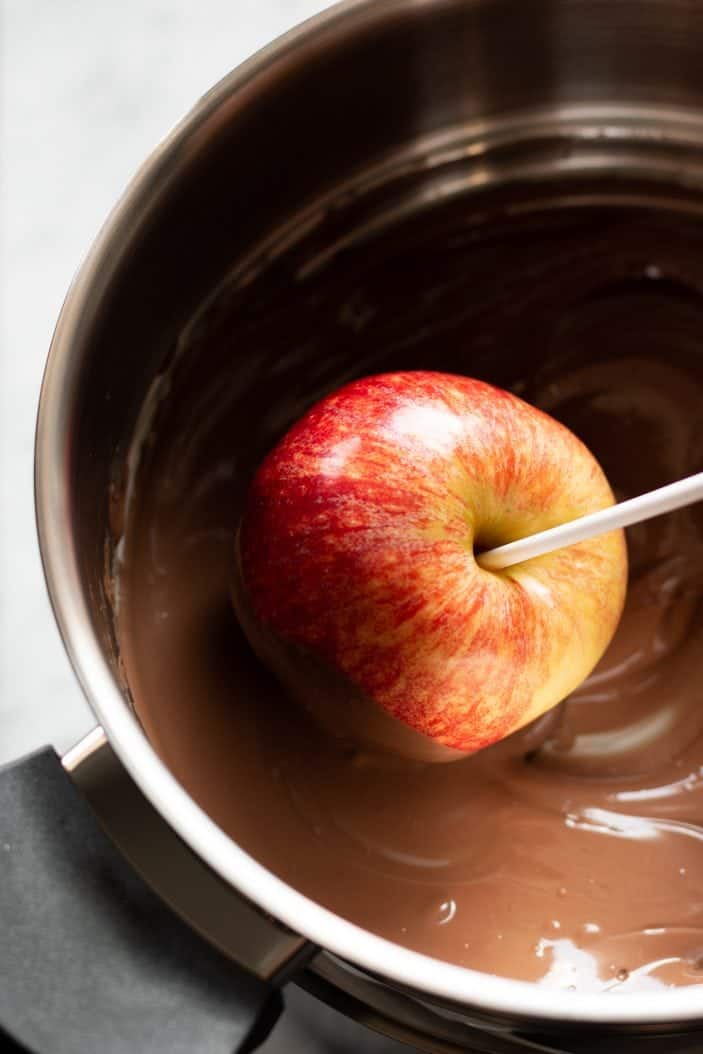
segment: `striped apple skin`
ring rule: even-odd
[[[621,615],[626,590],[627,562],[623,532],[618,531],[499,572],[483,571],[476,562],[474,551],[507,542],[613,504],[613,495],[601,468],[582,442],[560,423],[513,395],[476,379],[416,371],[368,377],[351,383],[320,401],[287,433],[262,464],[252,481],[238,535],[240,585],[255,623],[273,640],[309,655],[345,677],[357,691],[420,734],[457,751],[472,752],[496,742],[558,703],[588,675],[607,647]],[[306,685],[294,684],[294,695],[304,695]]]

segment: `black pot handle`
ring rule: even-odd
[[[0,771],[0,1027],[21,1047],[38,1054],[229,1054],[251,1052],[266,1038],[282,1010],[280,991],[232,962],[194,932],[140,878],[108,839],[52,749],[48,748]]]

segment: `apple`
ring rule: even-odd
[[[613,494],[600,466],[582,442],[563,425],[509,392],[467,377],[420,371],[391,373],[357,380],[324,398],[297,422],[263,461],[251,484],[238,533],[233,594],[235,607],[250,644],[296,698],[314,711],[333,730],[418,759],[451,758],[482,749],[514,732],[560,702],[586,678],[610,642],[623,609],[628,563],[623,532],[617,531],[498,572],[481,569],[475,554],[613,504]]]

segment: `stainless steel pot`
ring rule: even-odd
[[[320,259],[359,238],[377,235],[407,213],[434,208],[456,196],[528,184],[556,205],[584,193],[582,177],[603,181],[603,200],[625,202],[666,200],[670,207],[699,212],[703,199],[703,11],[698,0],[349,0],[276,42],[214,87],[146,162],[109,218],[72,286],[57,326],[42,390],[36,445],[37,517],[48,586],[67,651],[101,727],[64,761],[123,850],[192,924],[258,976],[281,980],[297,970],[299,982],[356,1018],[431,1051],[587,1050],[624,1050],[631,1039],[638,1050],[699,1051],[700,996],[694,989],[619,997],[551,991],[434,961],[365,932],[317,905],[271,875],[220,831],[178,784],[151,747],[122,690],[104,575],[110,487],[120,474],[144,400],[187,321],[227,274],[264,266],[316,224],[326,238]],[[181,864],[163,867],[166,844]]]

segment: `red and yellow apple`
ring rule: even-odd
[[[605,650],[618,624],[626,591],[627,563],[623,532],[616,531],[498,572],[481,569],[475,553],[562,523],[614,503],[610,487],[594,456],[566,427],[510,393],[470,378],[430,372],[403,372],[359,379],[323,399],[296,423],[262,463],[251,484],[237,540],[234,603],[251,645],[293,694],[340,734],[352,734],[417,757],[452,757],[483,748],[507,736],[561,701],[588,675]]]

